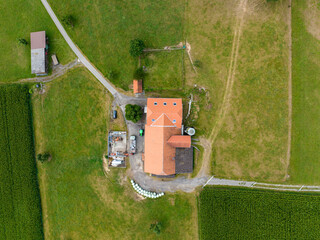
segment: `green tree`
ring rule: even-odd
[[[145,73],[142,67],[141,67],[137,69],[136,69],[133,76],[135,78],[133,79],[141,80],[139,79],[143,80],[144,79],[146,74]]]
[[[152,223],[150,226],[150,230],[151,230],[158,235],[161,233],[162,225],[160,222],[155,222],[157,223]]]
[[[132,57],[138,57],[142,54],[145,47],[145,45],[143,41],[139,39],[135,39],[130,41],[130,48],[129,52]]]
[[[135,123],[139,121],[142,117],[143,112],[142,111],[142,107],[138,105],[127,104],[125,108],[125,115],[126,119],[131,121]]]
[[[75,18],[71,15],[67,15],[62,18],[62,22],[66,25],[72,28],[74,27],[76,19],[75,21]]]
[[[28,43],[26,39],[22,38],[18,38],[19,43],[24,45],[28,45]]]

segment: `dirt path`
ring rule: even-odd
[[[288,170],[290,162],[291,154],[291,143],[292,133],[291,135],[292,129],[292,26],[291,22],[292,8],[292,2],[293,1],[289,0],[288,6],[288,19],[289,39],[289,43],[288,41],[289,48],[289,52],[288,57],[289,55],[288,64],[288,73],[289,71],[288,78],[288,144],[287,149],[286,168],[286,176],[288,176]]]
[[[14,82],[10,82],[10,84],[13,83],[18,83],[37,82],[49,82],[63,75],[70,69],[76,67],[81,66],[81,63],[77,61],[79,60],[77,59],[75,59],[75,60],[65,65],[61,65],[61,64],[55,67],[53,67],[52,74],[47,76],[39,77],[28,78],[22,79],[19,80]],[[0,82],[0,84],[8,84],[5,82]]]
[[[208,139],[209,140],[202,139],[201,143],[204,144],[203,164],[199,172],[198,176],[202,176],[210,173],[210,167],[212,147],[220,130],[221,129],[225,119],[225,117],[230,107],[230,102],[232,95],[232,90],[235,78],[235,74],[237,65],[237,61],[240,43],[240,39],[242,31],[244,21],[244,17],[246,12],[247,0],[241,0],[238,8],[236,20],[235,29],[232,47],[230,64],[228,74],[225,92],[218,116],[216,122]]]

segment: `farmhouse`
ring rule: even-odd
[[[182,126],[183,112],[182,99],[172,98],[148,98],[147,103],[147,116],[145,128],[145,143],[144,166],[144,171],[156,176],[172,176],[179,173],[189,173],[193,171],[193,149],[191,146],[191,137],[187,135],[183,135],[183,124]]]
[[[31,44],[31,73],[36,75],[39,76],[43,75],[47,75],[47,55],[46,36],[45,31],[42,31],[38,32],[33,32],[30,34]]]

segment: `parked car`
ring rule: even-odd
[[[117,117],[117,110],[113,110],[113,119],[116,119]]]

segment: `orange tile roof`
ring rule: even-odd
[[[183,112],[182,107],[182,99],[172,98],[148,98],[147,103],[147,119],[145,129],[145,148],[144,171],[156,175],[168,175],[175,174],[175,159],[176,145],[191,147],[191,138],[189,135],[190,141],[188,142],[187,138],[178,138],[180,142],[173,138],[174,141],[170,143],[169,140],[174,136],[181,134]],[[190,142],[190,145],[186,144]]]
[[[133,91],[135,94],[138,93],[142,93],[143,89],[142,88],[142,80],[133,80]]]
[[[174,135],[169,138],[168,141],[167,141],[170,146],[177,148],[190,148],[191,146],[191,136],[185,135]]]

